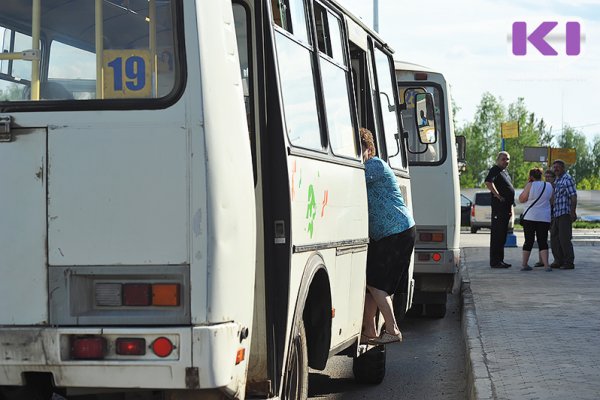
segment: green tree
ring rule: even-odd
[[[521,188],[525,186],[529,175],[529,170],[534,167],[543,167],[539,162],[528,162],[524,161],[524,147],[538,147],[540,144],[540,139],[544,134],[545,126],[543,120],[537,121],[534,112],[530,112],[526,109],[524,98],[518,98],[516,102],[510,104],[508,108],[507,120],[512,121],[518,121],[519,125],[519,134],[518,138],[505,139],[505,149],[511,154],[511,161],[509,171],[512,177],[515,188]]]
[[[576,163],[570,166],[569,167],[569,172],[575,180],[578,183],[585,178],[590,178],[594,175],[595,159],[587,143],[584,135],[573,128],[566,125],[561,134],[557,138],[557,143],[559,148],[574,148],[576,151]]]
[[[494,163],[497,153],[500,149],[500,123],[503,119],[505,112],[501,99],[497,98],[486,91],[483,95],[475,115],[473,123],[468,123],[463,127],[459,129],[457,134],[461,134],[466,137],[467,145],[467,170],[460,175],[461,187],[482,187],[484,179],[491,165]]]
[[[552,129],[547,127],[547,126],[543,118],[541,118],[538,123],[537,126],[537,130],[540,136],[539,137],[539,142],[540,146],[549,147],[551,146],[552,141],[554,137],[552,133]]]
[[[600,177],[600,135],[596,135],[598,136],[595,136],[594,140],[591,146],[591,154],[593,167],[592,172],[592,177],[596,178]]]

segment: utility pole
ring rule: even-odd
[[[379,10],[378,4],[378,0],[373,0],[373,28],[375,32],[379,33],[379,27],[378,8]]]

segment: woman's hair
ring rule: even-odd
[[[547,175],[549,175],[553,177],[554,179],[556,176],[556,175],[552,169],[547,169],[544,174]]]
[[[369,149],[372,156],[375,156],[376,152],[372,133],[367,129],[365,128],[360,128],[359,131],[361,141],[361,145],[362,145],[364,149],[365,147]]]
[[[531,168],[529,172],[529,176],[535,180],[538,181],[542,179],[543,170],[540,168]]]

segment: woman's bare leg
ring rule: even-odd
[[[387,332],[391,334],[396,335],[400,334],[400,331],[397,325],[396,320],[394,314],[392,298],[387,292],[378,289],[367,285],[367,287],[373,299],[377,305],[382,314],[384,319]]]

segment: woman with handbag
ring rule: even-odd
[[[552,185],[541,180],[543,171],[541,168],[534,168],[529,171],[529,181],[522,192],[519,196],[519,202],[529,204],[525,211],[521,216],[521,223],[524,230],[525,242],[523,246],[522,265],[521,271],[528,271],[532,270],[528,263],[533,244],[537,236],[537,241],[541,259],[546,271],[552,271],[548,261],[548,231],[550,226],[551,216],[551,202],[553,198],[553,190]]]

